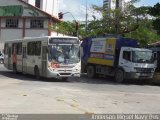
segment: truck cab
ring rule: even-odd
[[[120,82],[121,81],[125,78],[126,79],[151,79],[153,77],[156,66],[156,64],[152,50],[140,48],[124,47],[122,47],[120,51],[120,54],[118,66],[119,69],[115,74],[115,79]],[[121,72],[121,75],[120,73],[116,73],[119,72]]]

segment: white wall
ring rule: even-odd
[[[59,4],[58,6],[58,0],[40,0],[41,4],[40,9],[56,17],[58,17],[58,8]],[[34,6],[35,6],[35,1],[37,0],[28,0],[28,2],[30,4]],[[27,1],[27,0],[23,0],[23,1]]]
[[[29,29],[25,31],[25,36],[28,37],[37,37],[44,36],[48,36],[48,30],[35,30]]]
[[[41,0],[42,8],[41,9],[46,12],[52,15],[57,17],[58,15],[58,0]]]
[[[54,16],[58,17],[58,0],[41,0],[41,4],[40,9]],[[28,0],[28,3],[34,6],[35,6],[35,0]],[[25,1],[27,0],[23,0]]]
[[[35,0],[28,0],[28,3],[34,6],[35,6]]]
[[[22,38],[22,29],[1,29],[1,37],[0,42],[3,42],[7,40],[19,39]]]

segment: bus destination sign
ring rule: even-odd
[[[50,44],[79,44],[79,43],[78,39],[72,38],[50,38],[49,43]]]

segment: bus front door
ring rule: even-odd
[[[43,77],[47,77],[47,55],[48,47],[46,46],[42,46],[42,66],[41,64],[42,68],[41,70],[43,70],[41,72]]]
[[[23,46],[23,54],[22,58],[23,56],[22,63],[22,71],[23,73],[27,73],[27,67],[26,58],[27,60],[26,51],[26,46]]]
[[[11,51],[12,47],[10,46],[8,46],[8,67],[9,69],[13,69],[12,60],[11,56],[12,58],[12,52]]]

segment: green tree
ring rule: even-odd
[[[124,10],[118,9],[120,8],[113,10],[104,10],[103,7],[99,7],[95,5],[93,5],[93,9],[99,12],[103,15],[103,18],[101,19],[96,21],[92,21],[89,25],[89,30],[95,34],[105,34],[103,33],[112,34],[121,34],[128,33],[132,31],[134,31],[138,28],[139,24],[138,25],[139,20],[139,16],[142,15],[135,10],[136,9],[133,5],[133,2],[136,2],[137,0],[132,1],[127,3],[123,9]]]
[[[57,32],[58,33],[60,33],[66,35],[76,36],[76,22],[75,21],[69,22],[70,21],[64,22],[64,21],[57,24],[51,25],[50,29]]]
[[[149,8],[149,14],[155,17],[155,19],[153,21],[153,26],[156,31],[157,29],[157,32],[160,36],[160,3],[158,3],[152,7]]]
[[[126,37],[137,39],[141,46],[145,46],[150,43],[157,41],[159,38],[160,40],[160,36],[157,36],[156,32],[153,29],[152,23],[154,24],[154,22],[150,17],[148,13],[149,13],[150,7],[143,6],[136,8],[133,4],[133,0],[126,5],[126,6],[123,11],[118,10],[120,9],[113,10],[109,10],[107,15],[106,13],[104,14],[103,12],[103,19],[100,20],[93,24],[94,23],[90,23],[90,28],[93,32],[93,28],[94,30],[95,28],[94,33],[101,34],[105,33],[112,34],[122,34]],[[104,11],[102,10],[104,9],[97,7],[99,6],[93,6],[94,9],[100,12]],[[159,25],[155,25],[156,26],[158,30],[160,23],[158,22],[155,23]]]
[[[152,20],[147,19],[143,19],[145,20],[140,21],[139,26],[140,27],[136,30],[132,32],[125,34],[125,36],[131,38],[135,39],[139,42],[140,46],[144,47],[145,46],[148,44],[155,42],[159,39],[157,38],[160,38],[159,36],[157,36],[156,32],[152,30]]]

